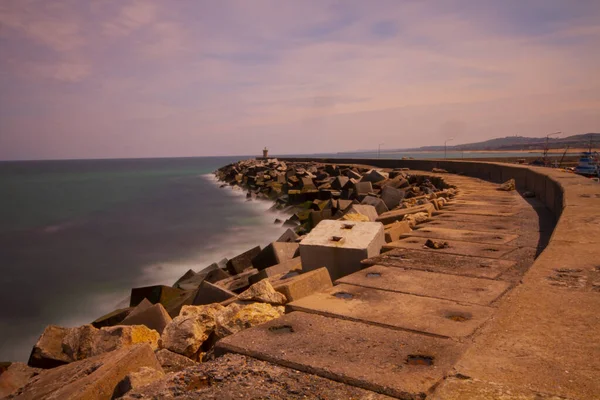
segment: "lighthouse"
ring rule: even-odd
[[[268,150],[266,146],[262,151],[263,153],[263,158],[268,158]]]

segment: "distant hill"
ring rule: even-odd
[[[534,150],[543,149],[546,141],[546,137],[534,137],[510,136],[508,137],[491,139],[486,141],[451,146],[447,146],[447,151],[474,150],[493,150],[497,151],[510,150]],[[594,148],[600,147],[600,133],[587,133],[585,134],[574,135],[562,138],[549,137],[549,147],[553,149],[563,149],[568,146],[571,148],[588,148],[591,137]],[[384,152],[400,151],[398,152],[430,151],[443,151],[445,146],[425,146],[416,148],[390,150],[388,149]]]

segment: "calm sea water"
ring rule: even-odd
[[[275,239],[285,230],[272,222],[279,215],[266,211],[272,205],[267,202],[246,202],[245,195],[227,188],[220,189],[210,173],[219,167],[246,157],[216,157],[208,158],[0,162],[0,305],[0,360],[26,360],[33,345],[46,325],[78,326],[114,309],[127,298],[132,287],[155,284],[171,284],[188,269],[198,270],[224,257],[232,257],[256,245],[264,245]]]

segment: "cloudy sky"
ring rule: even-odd
[[[382,141],[387,149],[436,144],[452,136],[455,144],[508,135],[539,136],[558,130],[571,134],[600,131],[600,1],[596,0],[405,0],[334,1],[320,0],[206,0],[135,0],[93,1],[69,0],[0,0],[0,159],[94,158],[254,154],[267,145],[273,153],[312,153],[374,148]]]

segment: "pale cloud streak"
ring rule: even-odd
[[[0,115],[0,158],[93,157],[247,153],[258,141],[278,152],[338,151],[372,147],[373,137],[384,137],[390,148],[432,144],[451,132],[463,142],[513,134],[542,135],[549,125],[568,133],[600,130],[600,113],[593,113],[600,102],[600,82],[597,78],[600,7],[591,2],[532,2],[528,5],[511,1],[445,2],[442,8],[439,3],[405,1],[223,1],[111,1],[86,4],[66,1],[51,2],[0,2],[0,40],[6,55],[0,63],[8,72],[0,76],[4,93]],[[25,145],[23,137],[34,139],[39,135],[63,143],[65,147]],[[301,140],[312,135],[320,140],[318,145]]]

